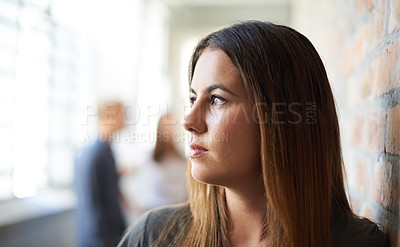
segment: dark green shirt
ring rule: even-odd
[[[388,237],[378,228],[376,224],[366,219],[352,218],[344,218],[336,217],[334,220],[335,223],[332,227],[332,233],[335,247],[388,247],[389,245]],[[174,206],[164,207],[149,211],[142,216],[135,224],[130,227],[117,247],[153,247],[156,241],[167,224],[173,217],[176,213],[182,210],[188,210],[188,205],[178,205]],[[182,229],[184,222],[181,225],[172,229],[171,235],[178,234]]]

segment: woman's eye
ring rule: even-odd
[[[226,101],[226,100],[218,96],[213,95],[211,98],[211,105],[217,105],[215,106],[221,105],[227,102]]]
[[[191,106],[193,106],[196,100],[196,97],[192,97],[191,96],[190,101]]]

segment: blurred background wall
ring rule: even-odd
[[[5,213],[0,214],[0,246],[53,246],[50,235],[63,239],[57,246],[75,246],[74,226],[72,218],[75,200],[71,188],[73,177],[73,164],[77,151],[97,137],[96,105],[100,99],[121,100],[126,105],[129,116],[126,128],[115,140],[113,146],[119,163],[139,163],[141,154],[154,147],[156,126],[159,116],[173,110],[181,121],[187,106],[187,68],[193,47],[200,38],[212,31],[240,20],[264,20],[295,27],[312,41],[323,58],[338,105],[350,199],[355,212],[382,224],[385,231],[390,232],[392,246],[399,246],[397,242],[399,227],[399,202],[400,108],[399,104],[400,64],[400,4],[398,0],[250,0],[246,1],[234,0],[112,0],[0,0],[0,113],[0,210]],[[184,134],[178,144],[184,153]]]

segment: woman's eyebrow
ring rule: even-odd
[[[214,84],[209,86],[204,90],[204,93],[210,93],[212,91],[216,89],[219,89],[227,92],[235,96],[238,96],[231,91],[221,84]],[[197,95],[196,91],[192,88],[190,88],[190,92],[196,95]]]

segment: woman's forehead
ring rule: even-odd
[[[206,48],[201,54],[196,64],[194,71],[193,78],[191,84],[191,88],[195,90],[195,91],[200,90],[213,84],[219,84],[225,86],[225,87],[236,88],[236,90],[242,90],[243,86],[240,74],[238,70],[234,65],[228,55],[220,49],[214,48]]]

